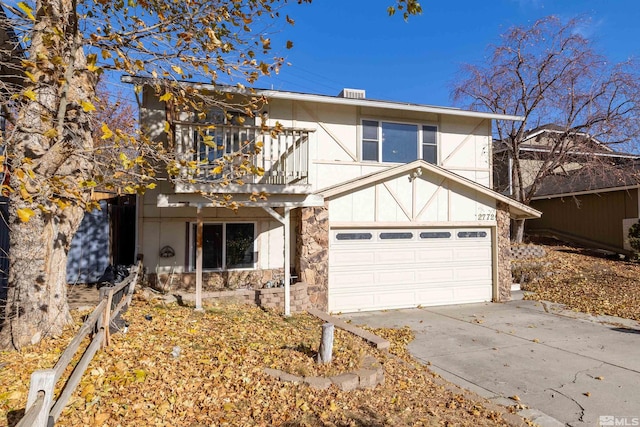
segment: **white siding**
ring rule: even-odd
[[[151,272],[172,270],[177,273],[189,271],[189,266],[186,262],[190,245],[187,239],[187,223],[196,222],[196,207],[157,208],[157,194],[170,192],[167,183],[163,183],[154,190],[148,192],[138,199],[144,216],[138,226],[142,227],[141,252],[144,256],[144,262]],[[276,221],[263,210],[259,208],[242,208],[236,213],[229,209],[223,208],[204,208],[202,214],[204,222],[254,222],[256,226],[256,249],[258,256],[256,268],[265,269],[271,269],[282,268],[284,260],[283,247],[283,229],[280,223]],[[170,258],[159,258],[159,250],[166,245],[171,246],[175,252],[175,256]]]
[[[329,206],[329,217],[331,223],[368,222],[399,223],[449,222],[458,223],[473,223],[495,225],[495,200],[450,180],[445,180],[440,176],[429,172],[425,172],[411,183],[408,175],[402,175],[384,182],[379,182],[332,199]]]
[[[399,121],[437,125],[439,130],[438,146],[440,166],[450,170],[488,187],[490,183],[490,162],[489,158],[491,138],[489,120],[451,116],[438,116],[433,114],[391,110],[299,102],[284,100],[272,100],[268,106],[270,125],[279,122],[285,126],[289,126],[316,129],[311,136],[310,153],[310,182],[314,190],[318,190],[396,165],[390,163],[360,162],[360,124],[362,119]]]

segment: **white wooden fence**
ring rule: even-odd
[[[112,287],[104,287],[100,289],[100,302],[86,319],[80,329],[61,356],[53,369],[38,370],[32,373],[25,414],[15,427],[45,427],[54,425],[82,377],[97,350],[110,344],[109,326],[123,309],[130,304],[134,289],[142,269],[142,264],[138,263],[132,273],[120,283]],[[66,381],[57,398],[53,398],[55,386],[79,349],[80,344],[88,334],[93,334],[93,338],[85,349],[80,359]]]

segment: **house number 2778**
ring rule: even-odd
[[[488,221],[497,219],[495,213],[480,213],[478,214],[477,215],[477,220],[484,221]]]

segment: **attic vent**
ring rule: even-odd
[[[354,89],[344,88],[340,93],[338,96],[343,98],[360,99],[365,99],[365,90],[361,89]]]

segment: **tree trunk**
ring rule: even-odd
[[[93,166],[90,154],[93,147],[91,109],[82,107],[94,99],[97,76],[87,69],[87,61],[83,51],[82,35],[78,31],[75,0],[38,0],[36,18],[28,58],[59,58],[55,61],[42,60],[28,67],[32,77],[39,84],[30,86],[31,96],[21,104],[15,125],[15,131],[8,143],[8,155],[12,172],[10,182],[13,191],[10,196],[10,262],[8,291],[4,322],[0,331],[0,348],[12,348],[19,349],[25,345],[37,343],[42,337],[59,335],[71,319],[67,301],[66,284],[66,268],[68,251],[73,237],[83,217],[84,208],[90,199],[90,190],[81,185],[92,177]],[[59,29],[52,33],[51,28]]]
[[[517,220],[513,220],[512,233],[511,240],[515,243],[523,243],[524,237],[524,233],[525,221],[524,219],[521,219]]]
[[[71,320],[67,299],[66,283],[66,270],[67,256],[71,239],[78,227],[83,216],[83,210],[78,207],[65,208],[64,215],[53,217],[48,217],[40,213],[34,216],[27,222],[23,222],[14,215],[15,207],[12,207],[10,230],[11,251],[10,258],[9,283],[5,322],[0,333],[0,347],[19,349],[26,345],[34,344],[46,336],[59,335]]]

